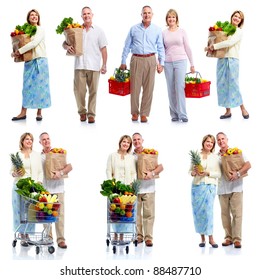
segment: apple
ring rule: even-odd
[[[121,202],[119,197],[115,197],[113,200],[114,203],[120,203]]]

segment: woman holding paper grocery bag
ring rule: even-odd
[[[51,106],[50,90],[49,85],[49,74],[48,61],[46,56],[45,39],[45,35],[44,31],[40,25],[40,15],[38,11],[33,9],[28,12],[27,17],[27,23],[33,26],[37,27],[35,35],[31,36],[31,41],[11,54],[12,57],[18,57],[23,54],[32,49],[32,60],[25,62],[24,65],[22,99],[22,105],[21,112],[17,116],[12,118],[12,121],[17,121],[26,119],[27,108],[33,109],[37,109],[36,121],[42,121],[42,109],[47,108]]]
[[[191,195],[193,217],[194,219],[194,224],[196,232],[201,235],[201,243],[198,245],[201,247],[205,247],[206,242],[205,235],[208,235],[209,239],[209,243],[213,248],[217,248],[218,246],[215,242],[213,236],[213,212],[214,202],[216,194],[216,189],[218,180],[221,176],[221,171],[218,156],[214,153],[215,145],[216,141],[213,135],[208,134],[202,138],[202,148],[200,152],[190,151],[191,159],[190,173],[193,177]]]
[[[217,83],[218,105],[226,108],[226,112],[220,116],[220,119],[226,119],[232,116],[231,112],[231,108],[240,107],[244,120],[249,118],[249,114],[245,108],[242,98],[239,86],[239,51],[243,33],[242,32],[242,27],[244,23],[244,16],[243,12],[239,11],[234,11],[231,16],[231,24],[236,27],[236,31],[233,35],[229,36],[227,40],[211,45],[204,50],[211,51],[220,49],[227,48],[227,50],[224,58],[218,58],[217,65]]]
[[[12,160],[13,164],[11,173],[14,178],[14,182],[12,192],[13,219],[13,229],[15,233],[19,231],[21,240],[21,245],[28,247],[28,240],[29,236],[26,232],[30,233],[34,232],[35,224],[31,223],[27,224],[20,224],[20,195],[16,191],[16,184],[19,180],[19,179],[31,177],[35,182],[42,183],[43,181],[43,171],[41,159],[41,154],[33,150],[33,143],[34,139],[32,134],[28,132],[22,134],[20,138],[18,156],[21,160],[23,164],[21,168],[17,168],[17,166]]]

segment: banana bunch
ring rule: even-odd
[[[55,194],[51,195],[53,194],[41,194],[39,198],[39,201],[42,202],[50,203],[54,203],[58,202],[58,196]]]
[[[120,195],[120,200],[122,204],[132,204],[136,201],[137,197],[136,195],[122,195],[121,197]]]

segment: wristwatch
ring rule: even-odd
[[[239,171],[237,171],[237,176],[239,179],[241,175]]]
[[[62,177],[64,174],[64,173],[61,169],[60,174]]]
[[[156,172],[152,171],[152,176],[155,177],[155,173]]]

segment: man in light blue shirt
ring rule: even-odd
[[[161,73],[163,69],[165,57],[165,53],[162,36],[162,32],[161,28],[151,23],[153,14],[151,6],[144,6],[142,9],[142,22],[132,26],[127,36],[122,54],[120,69],[125,70],[127,57],[131,50],[132,55],[130,63],[130,74],[131,96],[131,107],[132,121],[138,121],[139,115],[141,116],[141,122],[147,122],[147,117],[149,116],[151,108],[154,88],[155,72]],[[141,88],[143,88],[141,102],[141,106],[139,103]],[[157,55],[158,57],[158,65],[157,62]]]

